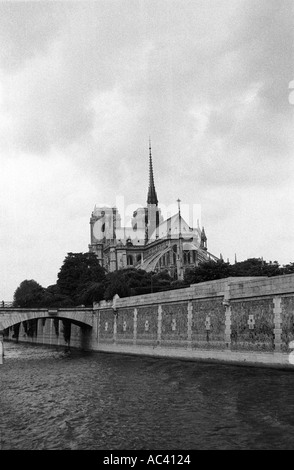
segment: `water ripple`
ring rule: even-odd
[[[4,364],[0,368],[0,416],[2,449],[37,450],[72,449],[88,450],[143,449],[151,450],[196,449],[294,449],[294,397],[292,393],[294,382],[294,372],[177,361],[106,354],[87,354],[76,351],[66,352],[53,348],[6,343]]]

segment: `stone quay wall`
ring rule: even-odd
[[[144,295],[116,299],[112,302],[102,302],[93,305],[93,309],[83,309],[92,326],[71,324],[70,346],[94,351],[176,358],[189,360],[216,361],[247,365],[264,365],[294,369],[294,359],[291,363],[291,343],[294,339],[294,274],[269,278],[265,277],[247,277],[229,278],[192,285],[187,288]],[[23,341],[63,346],[67,346],[64,336],[64,324],[59,319],[73,315],[68,308],[66,315],[64,309],[59,309],[57,318],[38,318],[35,337],[28,337],[22,323],[19,332],[19,341]],[[13,328],[10,328],[7,338],[13,340]]]
[[[247,277],[229,278],[192,285],[188,288],[126,298],[115,300],[115,310],[112,305],[104,302],[94,305],[95,320],[94,320],[91,346],[92,350],[190,359],[191,360],[218,361],[242,364],[278,366],[293,368],[290,357],[291,349],[290,344],[294,337],[294,274],[269,278],[265,277]]]

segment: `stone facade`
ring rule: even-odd
[[[231,327],[231,345],[232,349],[237,350],[247,349],[250,350],[259,350],[274,351],[274,315],[273,311],[274,307],[273,302],[271,298],[261,298],[256,300],[254,299],[238,301],[233,301],[233,311]]]
[[[292,367],[289,361],[289,344],[294,338],[294,274],[272,278],[231,278],[192,285],[185,289],[120,299],[116,303],[116,315],[124,317],[125,310],[130,317],[133,308],[133,322],[137,325],[136,335],[131,348],[122,348],[122,343],[119,339],[109,348],[100,337],[96,350],[125,352],[133,354],[151,354],[157,356],[177,357],[195,360],[217,360],[245,364],[263,364],[275,366]],[[100,317],[100,306],[96,305],[94,311]]]
[[[294,340],[294,296],[286,296],[281,298],[281,315],[280,317],[281,333],[280,337],[281,341],[281,350],[288,353],[290,352],[289,343]]]
[[[192,347],[196,348],[213,349],[221,349],[225,347],[225,310],[221,298],[209,299],[200,300],[192,302],[193,308],[192,333]]]

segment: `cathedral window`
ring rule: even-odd
[[[132,255],[128,255],[127,258],[127,265],[133,265],[133,256]]]

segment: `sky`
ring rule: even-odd
[[[294,262],[294,118],[294,91],[293,0],[97,0],[93,1],[1,1],[0,7],[0,300],[12,301],[14,291],[24,279],[33,279],[45,287],[55,283],[62,263],[68,252],[87,252],[90,241],[89,219],[95,205],[117,205],[117,201],[123,201],[123,208],[146,205],[148,182],[148,146],[151,137],[155,185],[159,202],[163,208],[181,199],[181,206],[201,208],[200,224],[206,228],[208,251],[231,262],[257,257],[283,264]]]

